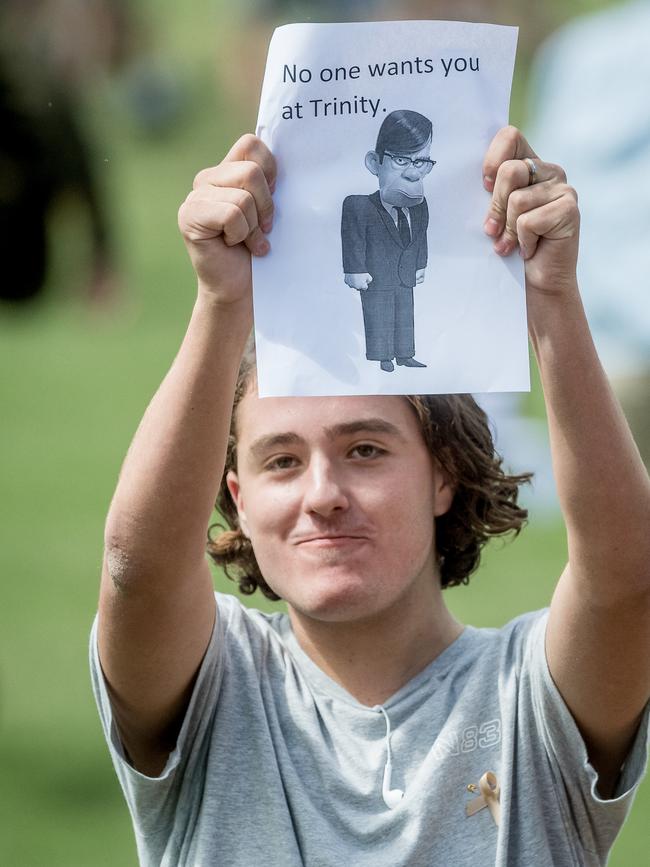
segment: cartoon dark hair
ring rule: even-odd
[[[430,453],[455,486],[456,491],[450,511],[435,520],[436,546],[439,559],[442,588],[468,583],[470,574],[478,568],[481,551],[490,538],[512,534],[517,535],[526,523],[527,511],[517,503],[519,486],[531,480],[531,473],[510,474],[503,469],[501,457],[496,453],[486,414],[470,395],[412,395],[405,398],[414,410]],[[240,528],[237,511],[226,484],[227,471],[237,469],[237,407],[247,390],[255,385],[256,361],[253,346],[250,342],[241,364],[235,395],[225,469],[216,503],[225,524],[214,524],[209,528],[207,551],[214,563],[223,568],[226,575],[238,583],[241,593],[252,594],[258,587],[269,600],[281,598],[268,586],[261,573],[251,544]]]
[[[375,150],[382,162],[386,150],[400,154],[407,154],[420,150],[427,142],[432,135],[432,124],[430,120],[417,112],[409,110],[396,110],[387,115],[380,128],[377,139]]]

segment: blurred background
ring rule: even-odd
[[[175,355],[194,301],[194,278],[176,227],[176,214],[197,170],[220,160],[237,136],[254,128],[267,42],[275,25],[291,21],[445,18],[519,25],[520,37],[511,120],[525,129],[544,159],[564,164],[581,197],[583,220],[583,293],[598,345],[646,457],[649,453],[650,309],[647,298],[650,246],[650,110],[646,92],[650,77],[650,2],[607,3],[600,0],[469,0],[418,2],[244,0],[233,9],[220,0],[196,0],[191,5],[155,0],[0,0],[0,250],[0,453],[1,457],[0,632],[0,863],[17,867],[112,867],[137,864],[130,821],[103,741],[89,686],[86,643],[97,600],[104,520],[123,456],[145,407]],[[567,552],[549,478],[540,390],[536,384],[531,394],[493,401],[494,422],[505,459],[515,469],[533,466],[540,480],[529,496],[531,523],[514,545],[493,544],[469,587],[446,591],[457,617],[475,625],[500,625],[521,612],[547,605]],[[646,863],[650,784],[646,780],[610,862],[613,867],[638,867]],[[215,574],[217,589],[234,593],[234,585]]]

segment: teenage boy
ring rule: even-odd
[[[539,159],[516,128],[498,132],[485,156],[483,185],[492,194],[484,229],[498,256],[520,252],[525,261],[529,328],[544,388],[557,486],[567,530],[569,557],[548,609],[519,617],[498,631],[461,626],[446,608],[441,588],[467,580],[488,537],[519,528],[526,514],[516,505],[519,478],[503,473],[484,416],[468,396],[257,399],[253,357],[242,358],[252,322],[251,255],[266,255],[273,214],[274,158],[259,138],[244,135],[217,167],[200,172],[178,218],[198,279],[198,298],[180,352],[145,415],[128,453],[108,516],[99,612],[91,647],[93,681],[106,736],[132,813],[141,862],[147,865],[476,865],[601,865],[625,818],[646,763],[650,683],[650,482],[594,350],[575,281],[579,218],[575,194],[560,168]],[[267,615],[245,608],[231,594],[214,594],[204,543],[216,492],[220,504],[231,528],[209,544],[215,560],[235,565],[242,589],[286,599],[288,614]]]

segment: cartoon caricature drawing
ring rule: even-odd
[[[363,311],[367,360],[379,361],[382,371],[392,372],[395,364],[410,367],[427,367],[415,358],[413,288],[423,282],[427,263],[427,246],[428,208],[424,193],[424,179],[436,162],[430,158],[432,122],[413,110],[396,110],[387,115],[380,127],[375,148],[366,154],[365,167],[378,178],[379,189],[371,195],[349,195],[343,201],[341,231],[344,277],[346,284],[359,292]]]

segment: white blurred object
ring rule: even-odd
[[[650,101],[647,94],[650,81],[650,0],[638,0],[572,22],[549,39],[539,52],[534,65],[529,102],[531,117],[529,139],[543,159],[562,165],[579,195],[582,219],[579,276],[582,296],[599,354],[609,375],[616,380],[650,367]]]
[[[578,278],[589,322],[602,363],[623,398],[630,383],[638,390],[647,388],[650,359],[650,166],[650,0],[637,0],[575,20],[562,28],[541,47],[533,66],[528,107],[531,119],[527,129],[528,140],[544,160],[559,164],[566,170],[569,182],[578,191],[582,222]],[[530,510],[533,518],[551,516],[558,507],[546,427],[542,421],[520,416],[520,396],[513,394],[476,395],[491,419],[498,451],[512,472],[534,471],[533,487],[522,489],[521,500]]]

